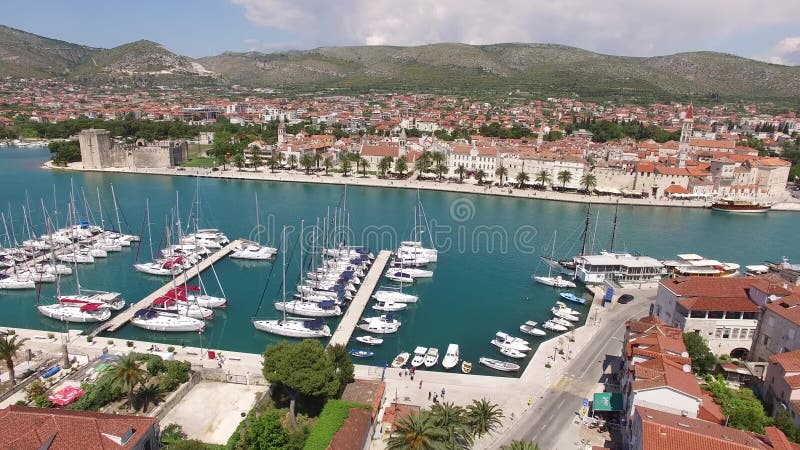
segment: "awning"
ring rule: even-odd
[[[621,394],[615,393],[595,393],[593,401],[593,411],[622,411],[622,398]]]
[[[49,401],[53,403],[61,406],[65,406],[70,404],[85,393],[83,390],[77,387],[70,386],[63,389],[47,397]]]

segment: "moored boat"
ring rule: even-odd
[[[396,368],[400,368],[404,366],[408,362],[410,355],[408,352],[402,352],[395,357],[391,364],[391,367]]]
[[[520,366],[516,364],[508,362],[485,357],[482,357],[478,360],[481,364],[499,371],[510,372],[515,372],[520,370]]]
[[[526,357],[526,354],[518,350],[508,347],[500,347],[499,349],[500,353],[508,357],[514,358],[517,359],[522,359]]]
[[[462,373],[467,374],[471,373],[472,369],[472,363],[467,361],[463,361],[461,365],[461,369]]]
[[[438,363],[439,359],[439,353],[438,349],[434,347],[430,347],[426,353],[424,360],[425,367],[429,368],[434,366]]]
[[[538,323],[534,321],[528,321],[519,327],[520,331],[527,334],[535,336],[543,336],[546,334],[544,331],[537,328]]]
[[[359,336],[354,339],[359,342],[369,345],[380,345],[383,343],[383,339],[374,337],[372,336]]]
[[[570,292],[562,292],[558,294],[560,295],[560,297],[568,301],[575,303],[581,304],[585,304],[587,300],[583,298],[578,296]]]
[[[712,210],[733,213],[766,213],[771,207],[771,205],[763,204],[747,200],[737,200],[728,198],[724,198],[710,205]]]
[[[459,348],[458,344],[449,344],[446,351],[445,356],[442,361],[442,366],[446,369],[451,369],[455,367],[458,363],[460,358]]]
[[[131,320],[131,324],[138,327],[152,331],[169,332],[183,332],[202,331],[206,324],[201,320],[173,313],[159,311],[154,309],[143,309],[136,312]]]
[[[414,350],[414,356],[411,362],[412,367],[418,367],[424,364],[425,358],[428,350],[429,349],[425,347],[419,346]]]
[[[372,357],[374,354],[374,352],[363,350],[359,350],[353,349],[349,351],[350,355],[355,357],[364,358]]]

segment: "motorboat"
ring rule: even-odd
[[[713,210],[731,213],[766,213],[771,207],[771,205],[765,204],[759,204],[759,203],[747,200],[738,200],[731,198],[723,198],[718,201],[713,203],[710,208]]]
[[[524,353],[518,350],[508,347],[500,347],[499,349],[500,353],[508,357],[514,358],[517,359],[522,359],[528,356]]]
[[[284,311],[288,313],[306,317],[334,317],[342,315],[342,311],[340,307],[336,305],[335,300],[324,300],[319,302],[298,300],[283,302],[275,302],[275,308],[279,311]]]
[[[433,271],[423,269],[404,267],[402,268],[393,268],[388,270],[394,274],[401,273],[406,274],[412,278],[428,278],[433,277]]]
[[[459,348],[458,344],[449,344],[446,351],[445,356],[442,361],[442,366],[446,369],[451,369],[455,367],[458,363],[460,359]]]
[[[520,370],[520,366],[517,364],[485,357],[481,357],[479,360],[480,364],[499,371],[508,372],[515,372]]]
[[[376,300],[385,302],[392,301],[400,303],[416,303],[418,300],[418,296],[397,291],[391,290],[386,290],[382,289],[377,291],[373,293],[372,297]]]
[[[556,323],[551,320],[549,320],[542,324],[543,329],[544,328],[553,331],[563,332],[567,331],[567,327],[561,325]]]
[[[206,323],[198,319],[174,313],[155,310],[155,309],[146,308],[135,312],[133,317],[130,322],[137,327],[152,331],[167,332],[186,332],[203,331]]]
[[[387,334],[394,333],[398,331],[402,323],[393,318],[392,312],[378,317],[362,318],[363,323],[358,325],[359,328],[364,331],[377,334]]]
[[[556,301],[555,306],[559,309],[563,311],[564,313],[575,316],[579,316],[582,314],[580,311],[573,309],[569,308],[566,304],[560,301]]]
[[[462,373],[467,374],[471,373],[472,369],[472,363],[467,361],[463,361],[461,365],[461,369]]]
[[[489,342],[499,348],[507,347],[515,349],[521,351],[526,352],[531,350],[528,342],[520,338],[514,337],[500,331],[496,333],[495,338]]]
[[[410,355],[408,352],[402,352],[395,357],[392,362],[391,365],[392,368],[400,368],[406,365],[409,359]]]
[[[570,292],[562,292],[558,294],[562,298],[573,303],[584,304],[586,303],[586,299],[579,297],[574,294]]]
[[[355,357],[364,358],[372,357],[375,353],[371,351],[353,349],[349,351],[350,355]]]
[[[38,311],[42,314],[48,317],[65,322],[80,323],[102,322],[108,320],[111,316],[111,312],[107,305],[99,303],[88,303],[78,305],[59,303],[48,305],[41,305],[37,306]]]
[[[253,322],[254,327],[259,330],[283,336],[297,338],[323,338],[331,336],[330,328],[324,322],[321,318],[315,318],[313,319],[301,319],[257,320]]]
[[[553,287],[560,288],[574,288],[577,286],[574,282],[564,279],[560,276],[553,277],[549,276],[532,276],[533,280],[541,284]]]
[[[167,297],[160,297],[153,302],[151,309],[161,312],[177,314],[182,316],[186,316],[197,319],[205,320],[209,320],[213,319],[213,310],[194,304],[183,302],[179,302]]]
[[[537,328],[538,323],[534,321],[528,321],[519,327],[520,331],[527,334],[535,336],[542,336],[546,335],[546,332]]]
[[[767,265],[745,265],[745,276],[755,276],[762,275],[768,273],[770,269]]]
[[[10,275],[0,274],[0,289],[10,290],[31,289],[35,289],[35,283],[32,279],[26,278],[24,279],[17,276]]]
[[[419,367],[423,365],[427,354],[428,348],[419,346],[414,350],[414,355],[411,363],[412,367]]]
[[[233,248],[235,249],[230,255],[230,257],[235,259],[250,260],[259,260],[263,261],[272,259],[278,251],[276,248],[261,245],[256,242],[250,241],[244,241]]]
[[[359,336],[354,339],[359,342],[369,345],[380,345],[383,343],[383,339],[374,337],[372,336]]]
[[[562,309],[556,307],[551,308],[551,313],[556,317],[564,320],[570,322],[576,322],[580,319],[578,317],[568,313]]]
[[[574,323],[559,317],[554,317],[549,321],[551,322],[562,326],[567,328],[568,329],[574,327]]]
[[[434,347],[430,347],[427,352],[424,359],[424,363],[425,367],[429,368],[434,366],[438,363],[439,359],[439,353],[438,349]]]
[[[379,301],[371,308],[380,311],[396,312],[407,308],[408,305],[404,303],[400,303],[392,301]]]

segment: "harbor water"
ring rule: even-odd
[[[374,251],[394,248],[400,240],[411,239],[418,194],[424,207],[428,230],[421,239],[429,245],[431,237],[440,253],[433,278],[421,280],[403,290],[418,295],[421,301],[394,315],[403,323],[397,335],[385,335],[382,346],[368,347],[351,340],[351,348],[374,350],[374,357],[359,362],[383,366],[401,351],[412,352],[416,346],[437,347],[443,357],[448,343],[459,343],[462,357],[475,363],[474,373],[490,373],[476,364],[481,355],[505,360],[489,342],[498,330],[521,336],[518,327],[528,320],[544,322],[558,297],[554,289],[532,283],[531,274],[548,272],[538,255],[572,256],[579,251],[586,212],[584,204],[403,189],[350,187],[346,191],[350,243],[367,245]],[[344,186],[129,174],[87,173],[43,170],[40,165],[50,157],[47,149],[0,149],[0,209],[12,220],[17,241],[27,240],[22,207],[29,203],[36,233],[44,232],[40,200],[60,225],[64,226],[71,184],[76,194],[80,218],[100,223],[97,189],[101,192],[105,228],[117,228],[110,188],[114,186],[124,233],[140,234],[144,227],[145,200],[149,200],[154,248],[163,237],[163,229],[177,206],[185,226],[199,191],[199,227],[220,229],[231,238],[255,238],[255,194],[259,199],[262,242],[278,247],[281,226],[289,226],[287,295],[291,295],[301,272],[298,241],[301,219],[306,224],[304,249],[311,249],[314,224],[344,200]],[[797,260],[800,254],[796,236],[797,215],[785,211],[754,215],[736,215],[697,209],[620,206],[614,250],[637,252],[665,260],[681,253],[697,253],[710,258],[747,265],[786,257]],[[114,337],[156,341],[175,346],[184,344],[219,350],[262,352],[267,345],[282,339],[253,329],[251,318],[279,318],[272,304],[280,298],[280,257],[272,262],[243,262],[224,259],[214,267],[229,304],[227,309],[218,310],[202,335],[195,333],[154,333],[126,325]],[[130,302],[136,302],[168,281],[133,271],[133,263],[151,259],[146,231],[139,249],[136,245],[78,268],[82,287],[120,292]],[[63,331],[66,324],[41,316],[35,309],[36,302],[52,302],[56,286],[44,284],[39,300],[35,291],[0,291],[0,326]],[[597,251],[609,248],[614,206],[593,206],[589,214],[593,223],[587,245]],[[221,294],[214,272],[205,271],[202,278],[210,294]],[[75,276],[63,280],[62,291],[67,293],[75,290]],[[541,338],[522,335],[535,347]],[[369,307],[364,316],[380,315]],[[332,331],[339,321],[327,319]],[[557,230],[555,250],[550,248]],[[353,337],[365,334],[357,329]],[[384,278],[382,284],[395,285]]]

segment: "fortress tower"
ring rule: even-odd
[[[693,106],[691,102],[683,119],[681,134],[679,143],[678,156],[678,167],[683,168],[686,166],[686,162],[691,146],[690,140],[692,135],[693,125]]]

